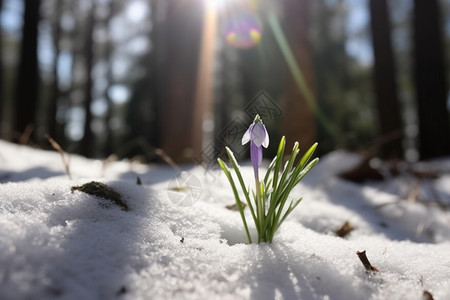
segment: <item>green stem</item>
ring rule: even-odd
[[[262,230],[264,226],[264,217],[263,204],[261,200],[261,185],[259,181],[259,177],[257,172],[255,172],[255,181],[256,197],[255,201],[257,208],[257,219],[259,223],[258,238],[258,243],[260,243],[263,236],[263,232]]]

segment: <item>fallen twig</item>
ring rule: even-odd
[[[433,296],[432,295],[429,291],[425,290],[423,292],[423,299],[426,300],[434,300]]]
[[[337,236],[342,237],[344,237],[348,235],[354,228],[350,223],[350,222],[347,221],[335,232]]]
[[[226,207],[228,210],[235,211],[239,211],[237,204],[238,203],[235,203],[231,205],[227,205]],[[245,204],[245,203],[241,201],[242,208],[245,209],[245,208],[247,204]]]
[[[19,140],[19,144],[23,145],[27,145],[30,139],[31,135],[34,130],[34,125],[30,124],[28,124],[25,129],[20,136]]]
[[[70,171],[69,163],[66,159],[64,152],[62,148],[50,135],[46,134],[45,137],[49,142],[54,149],[60,153],[63,162],[64,168],[65,166],[66,173],[70,180],[71,179],[72,179]]]
[[[179,173],[181,173],[181,169],[179,167],[165,151],[159,148],[157,148],[152,152],[164,160],[167,164]]]
[[[356,255],[357,254],[360,260],[364,266],[366,270],[367,271],[374,272],[378,272],[379,270],[379,269],[371,265],[371,264],[368,259],[366,255],[366,251],[365,250],[361,252],[357,251]]]

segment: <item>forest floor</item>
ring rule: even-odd
[[[184,166],[182,175],[168,166],[139,164],[123,161],[106,163],[73,155],[69,155],[71,179],[67,177],[60,155],[53,151],[44,151],[0,141],[0,299],[342,299],[450,299],[450,159],[404,166],[401,173],[382,181],[360,184],[343,180],[337,175],[358,165],[363,160],[360,156],[342,151],[335,151],[321,158],[320,162],[294,190],[292,195],[305,198],[279,229],[272,244],[247,244],[239,212],[229,208],[236,202],[225,176],[217,169],[208,171],[200,166]],[[243,175],[251,182],[252,168],[248,163],[242,167]],[[113,194],[113,202],[93,194],[99,192]],[[363,250],[367,256],[366,267],[361,261]],[[86,185],[93,181],[105,184]],[[425,173],[437,176],[418,176]],[[119,194],[106,190],[106,186]]]

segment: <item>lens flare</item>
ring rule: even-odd
[[[261,35],[262,31],[261,24],[257,17],[251,14],[244,14],[238,17],[230,18],[227,22],[225,28],[225,35],[227,43],[231,46],[240,49],[246,49],[251,48],[255,46],[259,43],[261,39]]]

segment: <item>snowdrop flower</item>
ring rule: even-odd
[[[262,161],[263,155],[262,151],[262,147],[268,148],[269,143],[269,136],[264,124],[257,114],[253,122],[245,133],[242,138],[242,146],[250,141],[250,155],[254,170],[256,176],[258,176],[258,169]]]
[[[255,119],[243,136],[242,139],[242,146],[250,141],[250,155],[254,170],[255,188],[252,192],[250,187],[245,184],[239,165],[232,151],[227,146],[225,149],[246,201],[258,235],[257,239],[257,243],[265,242],[272,243],[276,231],[286,218],[294,209],[301,202],[302,198],[292,199],[288,202],[289,194],[293,189],[314,166],[318,161],[318,157],[310,162],[309,161],[318,144],[316,143],[310,147],[297,163],[295,163],[300,150],[298,142],[295,142],[291,153],[287,162],[282,166],[286,141],[284,135],[281,139],[278,148],[277,154],[268,167],[265,175],[262,181],[259,180],[258,170],[263,158],[262,147],[268,148],[269,142],[269,135],[259,115],[256,115]],[[249,229],[236,183],[232,176],[231,171],[222,159],[218,157],[218,162],[230,183],[249,243],[253,243]]]

